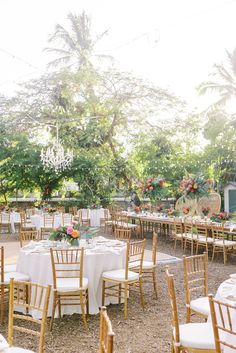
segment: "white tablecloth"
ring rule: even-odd
[[[104,218],[104,209],[102,208],[100,209],[91,209],[90,212],[90,218],[91,226],[99,227],[100,225],[100,219],[103,218]]]
[[[20,213],[16,212],[12,212],[10,215],[11,229],[13,234],[14,232],[15,234],[15,223],[16,223],[20,224],[21,220]]]
[[[102,303],[102,283],[101,276],[104,271],[107,271],[124,268],[125,266],[125,261],[126,247],[123,242],[123,246],[115,246],[115,241],[108,241],[106,245],[99,245],[94,239],[95,248],[85,250],[84,263],[84,271],[83,276],[88,278],[89,300],[89,314],[97,314]],[[48,252],[35,253],[34,250],[29,247],[23,247],[20,252],[16,270],[22,273],[29,275],[32,281],[44,285],[53,284],[52,268],[51,264],[50,253]],[[80,308],[77,306],[64,306],[62,309],[62,313],[69,314],[80,312]],[[51,316],[52,306],[52,294],[51,296],[49,306],[48,315]],[[113,302],[117,303],[116,298],[111,298]],[[109,300],[105,303],[107,305],[112,302]]]
[[[219,287],[215,296],[216,299],[222,302],[228,303],[228,304],[236,306],[236,280],[233,280],[229,279],[225,281],[219,286]],[[236,337],[232,335],[228,334],[226,334],[225,339],[226,342],[236,346]],[[236,310],[231,312],[234,314],[232,318],[232,322],[234,330],[236,329]],[[228,347],[224,346],[224,353],[235,353],[235,350],[232,349]],[[223,311],[224,318],[226,323],[228,323],[227,314],[225,310],[225,312]],[[218,320],[220,320],[220,315],[216,308],[217,321]],[[211,321],[211,318],[209,316],[208,321]]]

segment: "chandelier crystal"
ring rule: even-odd
[[[73,151],[69,149],[67,149],[66,153],[62,145],[59,140],[58,133],[58,125],[57,128],[57,135],[56,142],[54,142],[52,146],[49,146],[45,151],[42,147],[41,154],[41,159],[43,166],[45,170],[52,169],[57,173],[61,172],[71,167],[73,160]]]

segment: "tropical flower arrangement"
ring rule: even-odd
[[[163,198],[165,194],[165,184],[166,182],[164,178],[159,176],[160,177],[152,178],[148,178],[145,182],[141,184],[141,190],[144,195],[144,196],[149,197],[152,201],[155,200]]]
[[[180,190],[181,193],[187,198],[199,198],[204,196],[208,196],[211,189],[212,182],[210,179],[206,179],[201,175],[195,175],[191,174],[189,175],[184,177],[181,183]]]
[[[179,212],[177,210],[169,208],[170,209],[165,209],[164,212],[166,214],[169,216],[175,217],[179,216]]]
[[[95,227],[83,226],[81,226],[77,223],[67,227],[65,226],[59,227],[50,235],[49,240],[57,241],[61,241],[64,240],[71,244],[72,245],[79,245],[78,239],[83,236],[86,238],[93,236],[99,230]]]
[[[56,212],[57,210],[58,209],[51,207],[47,207],[49,208],[45,208],[44,211],[50,214],[52,214]]]
[[[215,222],[219,222],[219,223],[223,221],[229,220],[229,216],[228,213],[224,212],[219,212],[221,213],[213,213],[211,217],[210,218],[211,221]]]
[[[210,211],[210,207],[202,207],[202,214],[203,212],[204,216],[207,216],[208,215]]]
[[[190,207],[183,207],[182,210],[184,214],[188,214],[190,211]]]

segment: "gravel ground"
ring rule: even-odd
[[[128,319],[125,321],[123,317],[123,305],[110,305],[108,308],[108,314],[111,320],[115,336],[115,352],[126,353],[165,353],[170,352],[170,335],[171,331],[170,320],[170,312],[169,301],[167,293],[165,273],[164,271],[165,267],[162,265],[157,268],[158,288],[158,299],[153,295],[152,284],[148,284],[144,285],[146,309],[142,312],[138,293],[132,293],[128,305]],[[99,315],[89,317],[89,330],[87,333],[84,327],[80,315],[76,315],[69,316],[64,316],[62,320],[56,319],[52,333],[47,333],[46,338],[46,346],[45,353],[87,353],[98,352],[99,332]],[[235,272],[235,258],[229,258],[228,264],[224,267],[221,255],[219,255],[219,259],[213,262],[209,262],[208,270],[209,274],[209,292],[215,293],[220,283],[226,279],[230,273]],[[182,263],[169,264],[172,273],[175,275],[175,281],[178,300],[178,306],[180,322],[184,322],[185,309],[184,308],[184,295],[183,286]],[[158,251],[180,257],[183,255],[179,247],[174,254],[173,247],[173,242],[164,237],[159,237],[158,244]],[[37,351],[37,344],[32,340],[21,335],[15,338],[15,344]],[[6,328],[6,323],[1,328],[1,334],[7,337]]]

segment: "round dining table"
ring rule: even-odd
[[[83,277],[88,278],[89,304],[89,314],[98,314],[102,303],[102,272],[125,268],[126,247],[125,243],[118,240],[109,240],[100,236],[93,239],[92,244],[88,245],[90,247],[86,249],[86,240],[81,240],[79,245],[85,247]],[[22,248],[19,255],[16,271],[29,275],[32,282],[38,283],[42,285],[53,285],[53,278],[50,254],[50,247],[52,247],[52,242],[45,240],[46,241],[35,242],[31,241],[28,245]],[[62,313],[67,314],[80,313],[80,307],[67,305],[62,307]],[[51,316],[52,310],[53,297],[51,293],[48,311],[48,316]],[[107,298],[106,305],[113,303],[117,303],[117,298],[111,298]],[[39,312],[32,312],[33,317],[38,318]],[[58,317],[58,311],[54,317]]]

